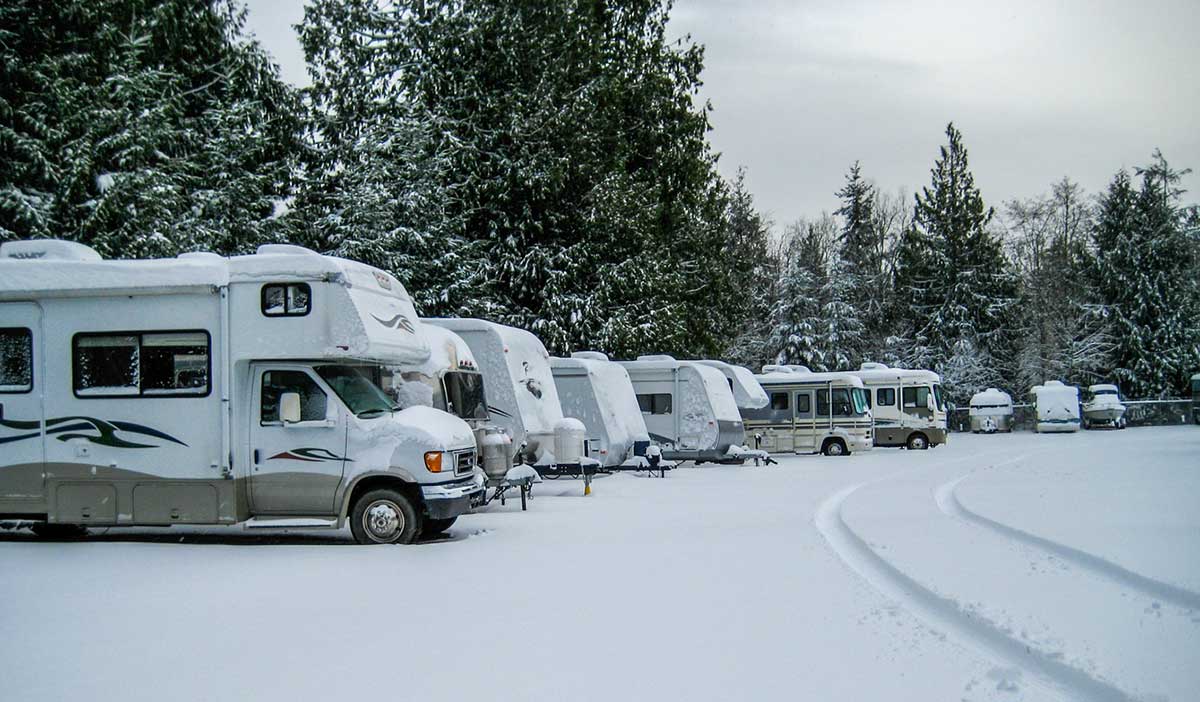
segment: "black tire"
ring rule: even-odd
[[[910,435],[907,440],[906,445],[909,450],[927,450],[929,447],[929,440],[923,433],[917,432]]]
[[[426,518],[424,521],[423,534],[428,535],[435,535],[443,533],[451,527],[456,521],[458,517],[450,517],[452,518],[436,519]]]
[[[38,537],[49,540],[75,540],[87,537],[87,529],[83,525],[71,524],[49,523],[41,522],[35,524],[30,527],[32,532]]]
[[[828,439],[823,443],[822,450],[822,454],[826,456],[843,456],[850,454],[844,442],[840,439]]]
[[[410,498],[395,490],[385,488],[370,491],[359,497],[351,511],[351,531],[357,543],[366,545],[377,544],[412,544],[421,533],[423,525],[421,512],[415,508]]]

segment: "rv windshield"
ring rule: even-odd
[[[933,384],[933,389],[936,405],[939,411],[945,412],[946,408],[945,403],[940,384]]]
[[[861,415],[865,414],[869,406],[868,396],[865,390],[861,388],[852,388],[851,393],[853,404],[854,414]]]
[[[379,367],[361,368],[352,366],[324,365],[316,368],[317,373],[326,381],[354,415],[361,417],[398,410],[399,406],[390,400],[387,396],[371,378],[370,375],[378,375],[380,371]]]
[[[447,410],[463,419],[485,419],[489,416],[484,392],[483,377],[478,373],[472,373],[460,371],[452,371],[444,374],[443,379],[447,401]]]

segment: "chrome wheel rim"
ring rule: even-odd
[[[364,530],[373,541],[380,543],[389,543],[395,540],[403,530],[405,525],[405,519],[402,511],[394,501],[381,499],[373,502],[367,507],[363,514],[362,523]]]
[[[843,449],[840,443],[834,442],[830,444],[828,451],[829,455],[835,456],[839,456],[843,454]]]
[[[926,443],[924,439],[920,437],[915,437],[912,441],[912,448],[920,450],[926,448]]]

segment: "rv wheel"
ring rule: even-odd
[[[839,456],[848,455],[848,452],[844,443],[839,439],[827,439],[823,445],[822,449],[822,453],[827,456]]]
[[[443,533],[453,525],[456,521],[457,517],[442,519],[435,519],[425,518],[423,529],[423,534],[432,536]]]
[[[408,498],[399,492],[389,489],[377,489],[362,495],[357,501],[352,512],[351,529],[356,541],[360,544],[386,544],[393,543],[408,544],[413,542],[421,531],[421,523],[420,516]]]
[[[84,538],[87,534],[87,530],[85,526],[74,524],[44,523],[36,523],[30,527],[32,532],[36,535],[41,538],[52,540],[70,540]]]
[[[929,443],[927,438],[924,434],[918,433],[914,433],[908,438],[907,447],[910,450],[925,450],[929,448]]]

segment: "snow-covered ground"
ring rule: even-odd
[[[513,503],[461,519],[448,540],[408,547],[355,547],[346,533],[265,534],[241,530],[110,532],[81,543],[40,543],[25,533],[0,532],[0,700],[264,700],[335,699],[690,700],[1191,700],[1200,695],[1200,434],[1195,426],[1053,435],[952,436],[949,445],[921,453],[887,449],[845,458],[787,457],[777,466],[683,468],[661,479],[626,474],[597,480],[589,498],[577,481],[546,482],[525,514]]]

